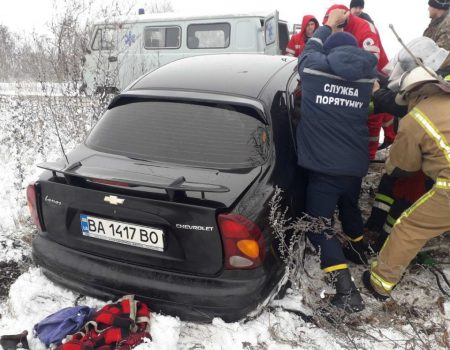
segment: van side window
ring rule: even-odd
[[[111,50],[115,48],[116,44],[116,38],[117,32],[115,29],[111,28],[98,28],[95,34],[91,49],[94,50]]]
[[[174,48],[179,48],[181,41],[181,27],[171,26],[173,27],[145,27],[144,32],[144,47],[147,49]]]
[[[187,44],[188,48],[193,49],[223,48],[229,47],[230,43],[230,35],[231,27],[229,23],[210,23],[208,24],[192,24],[188,26],[187,31]]]

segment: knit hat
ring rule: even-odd
[[[359,7],[364,8],[364,4],[365,6],[364,0],[351,0],[350,5],[349,7],[352,8]]]
[[[357,47],[357,41],[355,37],[351,34],[347,32],[338,32],[329,36],[326,40],[323,46],[323,48],[325,52],[329,52],[334,48],[340,46],[353,46]]]
[[[450,0],[429,0],[428,3],[428,5],[432,7],[437,9],[448,10],[450,6]]]

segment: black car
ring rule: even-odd
[[[277,247],[268,222],[269,202],[277,186],[285,190],[285,204],[297,209],[301,181],[297,172],[293,125],[294,93],[297,85],[296,60],[288,57],[237,54],[200,56],[176,61],[145,75],[114,99],[85,142],[68,155],[68,161],[40,164],[45,169],[37,182],[28,187],[27,195],[32,215],[40,230],[33,243],[33,258],[49,278],[76,291],[103,299],[110,299],[127,294],[133,294],[147,302],[153,310],[176,315],[184,319],[206,321],[218,316],[227,321],[237,320],[268,302],[277,292],[284,281],[285,269],[277,253]]]

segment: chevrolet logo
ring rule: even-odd
[[[104,197],[104,201],[110,203],[112,205],[114,205],[123,204],[125,200],[126,199],[122,199],[116,196],[110,195],[111,196],[106,196]]]

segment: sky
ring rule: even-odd
[[[268,14],[278,9],[281,18],[291,23],[300,23],[304,14],[313,14],[321,20],[327,8],[333,4],[338,3],[349,5],[350,0],[341,1],[329,0],[279,0],[275,1],[259,0],[223,0],[219,1],[203,0],[171,0],[172,6],[176,12],[185,12],[202,14],[214,12],[221,13],[232,13],[263,12]],[[427,0],[365,0],[365,10],[374,20],[376,25],[380,32],[383,44],[390,59],[399,49],[399,44],[388,27],[391,22],[405,42],[421,35],[429,22]],[[30,32],[34,29],[39,32],[43,32],[52,15],[53,7],[53,0],[0,0],[1,5],[0,18],[0,24],[8,26],[11,30],[25,34]],[[97,3],[108,3],[108,0],[93,0]],[[139,7],[140,0],[135,0]]]

